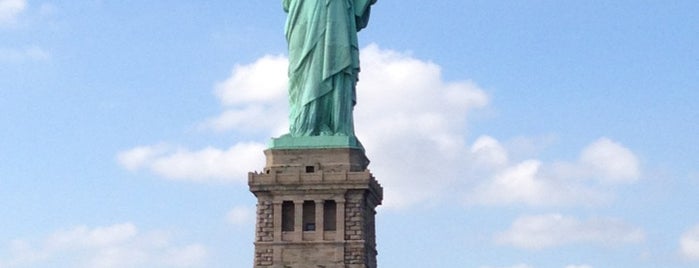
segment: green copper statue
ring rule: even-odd
[[[355,85],[358,79],[359,59],[357,32],[367,25],[371,6],[377,0],[283,0],[284,11],[288,13],[285,31],[289,52],[289,65],[290,137],[317,136],[347,136],[354,137],[353,108],[356,101]]]

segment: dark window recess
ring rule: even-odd
[[[324,209],[323,213],[324,223],[324,230],[327,231],[335,231],[336,229],[337,213],[337,209],[336,202],[333,200],[326,200],[323,207]]]
[[[315,231],[315,223],[316,225],[315,218],[315,202],[313,201],[304,201],[303,206],[303,230],[306,231]]]
[[[315,167],[313,166],[306,166],[306,173],[314,173],[315,171]]]
[[[294,231],[295,214],[295,210],[294,203],[291,201],[284,201],[282,204],[282,231]]]

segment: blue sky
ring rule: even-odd
[[[362,70],[359,81],[355,126],[372,162],[370,168],[387,192],[376,221],[380,267],[578,268],[631,267],[696,267],[699,263],[699,145],[699,1],[546,1],[382,0],[374,6],[369,27],[360,33]],[[263,169],[265,142],[286,128],[286,45],[283,34],[284,16],[280,1],[60,1],[0,0],[0,267],[251,267],[255,200],[246,185],[247,172]]]

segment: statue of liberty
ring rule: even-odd
[[[353,108],[356,102],[355,86],[358,79],[359,65],[359,56],[357,32],[367,26],[371,6],[377,0],[283,0],[284,11],[288,13],[285,29],[289,52],[289,66],[288,73],[289,79],[290,125],[289,136],[294,137],[319,136],[345,136],[354,137]]]

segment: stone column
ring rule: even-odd
[[[345,200],[346,199],[343,198],[336,200],[336,241],[345,241]]]
[[[291,241],[302,241],[303,239],[303,200],[296,200],[296,199],[292,202],[294,202],[294,215],[295,213],[294,219],[295,223],[294,224],[294,237]]]
[[[274,200],[273,203],[273,218],[274,238],[274,242],[278,242],[282,241],[282,201],[280,200]]]
[[[315,239],[316,241],[323,240],[324,238],[324,200],[315,200],[315,223],[316,227],[315,232]]]

